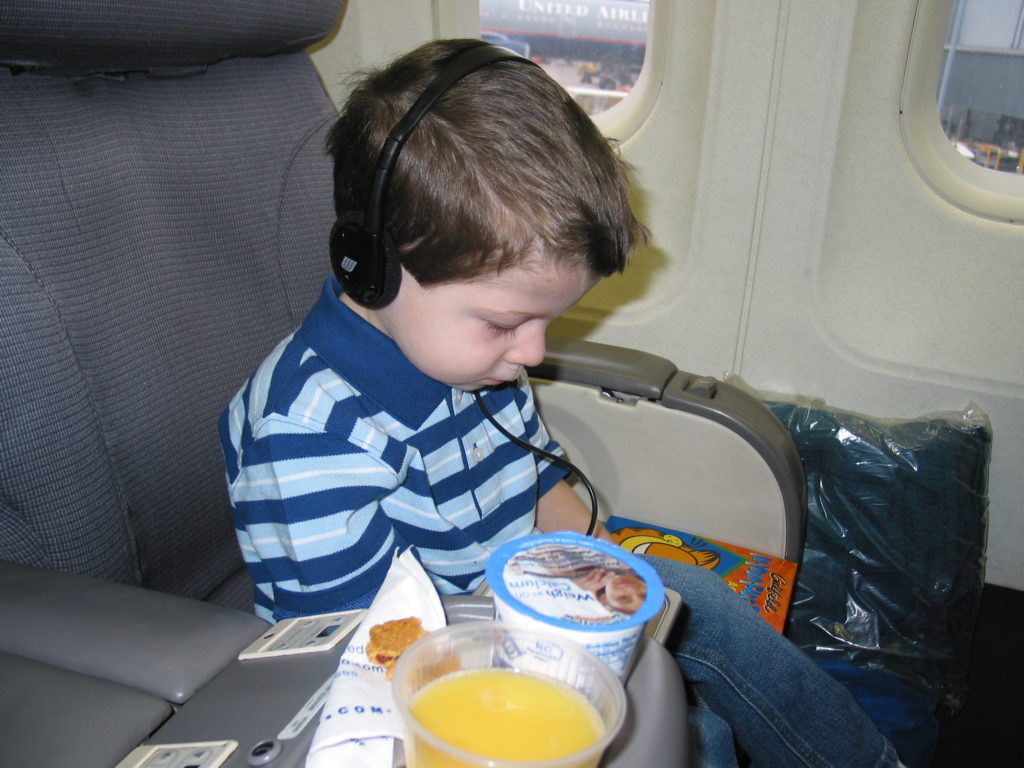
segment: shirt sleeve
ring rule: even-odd
[[[401,482],[400,474],[381,457],[356,446],[337,435],[313,429],[303,429],[284,417],[262,419],[239,457],[237,474],[229,486],[240,547],[257,587],[256,600],[260,615],[270,612],[274,620],[295,616],[367,607],[385,577],[394,547],[401,545],[391,520],[380,504]]]

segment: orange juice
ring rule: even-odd
[[[415,694],[410,704],[411,713],[424,727],[445,742],[467,752],[500,761],[547,761],[572,755],[595,743],[604,732],[604,725],[596,709],[582,694],[568,687],[540,677],[499,668],[455,672],[431,682]],[[466,764],[427,747],[420,739],[414,746],[416,768],[447,768]],[[591,761],[596,764],[599,754]]]

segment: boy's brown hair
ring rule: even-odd
[[[394,240],[404,267],[423,285],[476,278],[515,263],[538,249],[548,259],[604,276],[623,269],[630,253],[647,235],[629,207],[627,167],[613,147],[568,93],[538,67],[514,61],[501,61],[468,74],[438,100],[414,130],[402,150],[388,190],[384,224]],[[384,140],[419,95],[453,57],[480,40],[444,40],[427,43],[381,69],[363,74],[328,136],[328,149],[334,160],[335,207],[339,215],[365,207],[371,178]]]

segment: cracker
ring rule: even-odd
[[[371,627],[369,631],[369,641],[366,648],[367,656],[371,662],[384,667],[388,680],[392,675],[393,667],[401,653],[416,640],[427,634],[418,617],[408,617],[381,623]]]

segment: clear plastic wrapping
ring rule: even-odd
[[[766,403],[788,428],[797,445],[806,472],[808,497],[807,538],[785,634],[818,659],[841,659],[860,667],[890,673],[955,711],[962,705],[966,689],[970,644],[984,581],[984,557],[988,508],[987,485],[992,430],[987,415],[974,404],[959,412],[941,412],[910,419],[882,419],[826,407],[822,402],[799,397],[792,401]]]

